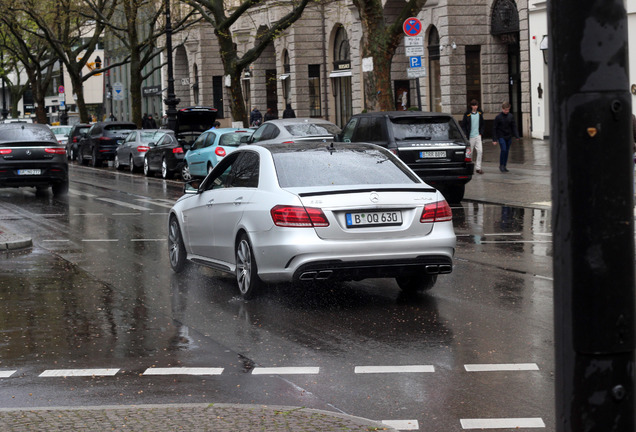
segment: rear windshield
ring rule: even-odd
[[[420,183],[419,179],[396,162],[391,154],[380,149],[342,149],[330,151],[326,148],[312,149],[289,152],[272,153],[280,186],[285,187],[338,186],[351,185]]]
[[[413,140],[433,140],[437,141],[444,140],[463,140],[462,135],[456,123],[449,117],[404,117],[402,118],[395,118],[391,119],[394,135],[396,141]]]
[[[104,130],[109,131],[114,131],[129,130],[136,129],[136,125],[134,124],[112,124],[104,126]]]
[[[151,131],[153,132],[141,132],[140,135],[140,141],[146,143],[154,142],[161,138],[164,134],[159,134],[155,131]]]
[[[67,135],[69,134],[72,127],[73,126],[58,126],[51,128],[54,134],[59,135]]]
[[[330,135],[334,136],[340,133],[340,130],[337,126],[328,124],[301,123],[284,126],[291,135],[299,137],[307,136]]]
[[[57,140],[49,127],[30,127],[25,124],[12,123],[6,125],[0,126],[0,142],[32,141],[52,141],[57,143]]]
[[[242,136],[250,136],[252,132],[237,132],[227,133],[221,136],[219,142],[219,146],[227,146],[238,147],[241,143],[240,141]]]

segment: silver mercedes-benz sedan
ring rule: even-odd
[[[433,288],[438,274],[451,273],[456,242],[450,207],[439,192],[425,183],[391,152],[372,144],[305,143],[289,144],[246,145],[227,155],[202,182],[194,180],[185,185],[185,193],[170,210],[168,234],[170,264],[175,272],[182,272],[190,262],[235,274],[241,295],[246,299],[253,297],[264,283],[339,280],[359,280],[367,278],[395,278],[400,288],[406,291],[421,291]]]

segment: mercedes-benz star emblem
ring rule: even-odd
[[[377,203],[379,200],[379,195],[376,193],[374,192],[370,194],[369,198],[372,203]]]
[[[29,155],[31,155],[31,151],[30,150],[26,150],[26,154]]]

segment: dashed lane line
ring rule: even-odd
[[[252,375],[260,375],[273,374],[277,375],[296,374],[318,374],[320,367],[255,367],[252,371]]]
[[[148,368],[142,375],[221,375],[225,369],[223,368],[191,367],[173,367],[169,368]]]
[[[115,376],[119,372],[119,368],[115,369],[107,368],[102,369],[62,369],[46,370],[39,375],[39,377],[80,377],[103,376]]]
[[[510,429],[533,428],[545,428],[545,424],[541,418],[492,418],[490,419],[461,419],[460,422],[463,429]]]
[[[513,363],[509,364],[468,364],[464,365],[466,372],[485,372],[508,371],[538,371],[539,369],[538,365],[534,363]]]
[[[0,371],[0,378],[6,378],[10,377],[18,371],[16,370],[9,370],[7,371]]]
[[[434,366],[430,365],[405,365],[403,366],[356,366],[354,370],[356,374],[389,373],[428,373],[435,372]]]
[[[143,211],[150,211],[151,209],[126,202],[112,199],[108,198],[95,198],[98,200],[118,205],[129,208],[134,210]]]

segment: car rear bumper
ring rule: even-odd
[[[319,279],[350,280],[358,280],[367,278],[403,276],[418,273],[427,274],[451,273],[456,240],[451,221],[437,224],[427,236],[422,237],[365,241],[327,240],[318,238],[312,230],[308,230],[307,235],[297,235],[289,238],[274,230],[264,233],[249,233],[261,279],[267,282],[290,282]]]
[[[421,179],[430,184],[433,185],[437,183],[451,183],[449,182],[465,184],[470,181],[474,172],[474,163],[471,162],[461,167],[452,166],[448,167],[441,166],[433,168],[422,168],[415,165],[408,165]]]
[[[59,164],[44,165],[40,164],[23,164],[19,166],[14,166],[0,165],[0,187],[41,186],[68,182],[68,165],[61,163]],[[40,169],[41,173],[37,175],[21,175],[17,172],[22,169]]]

